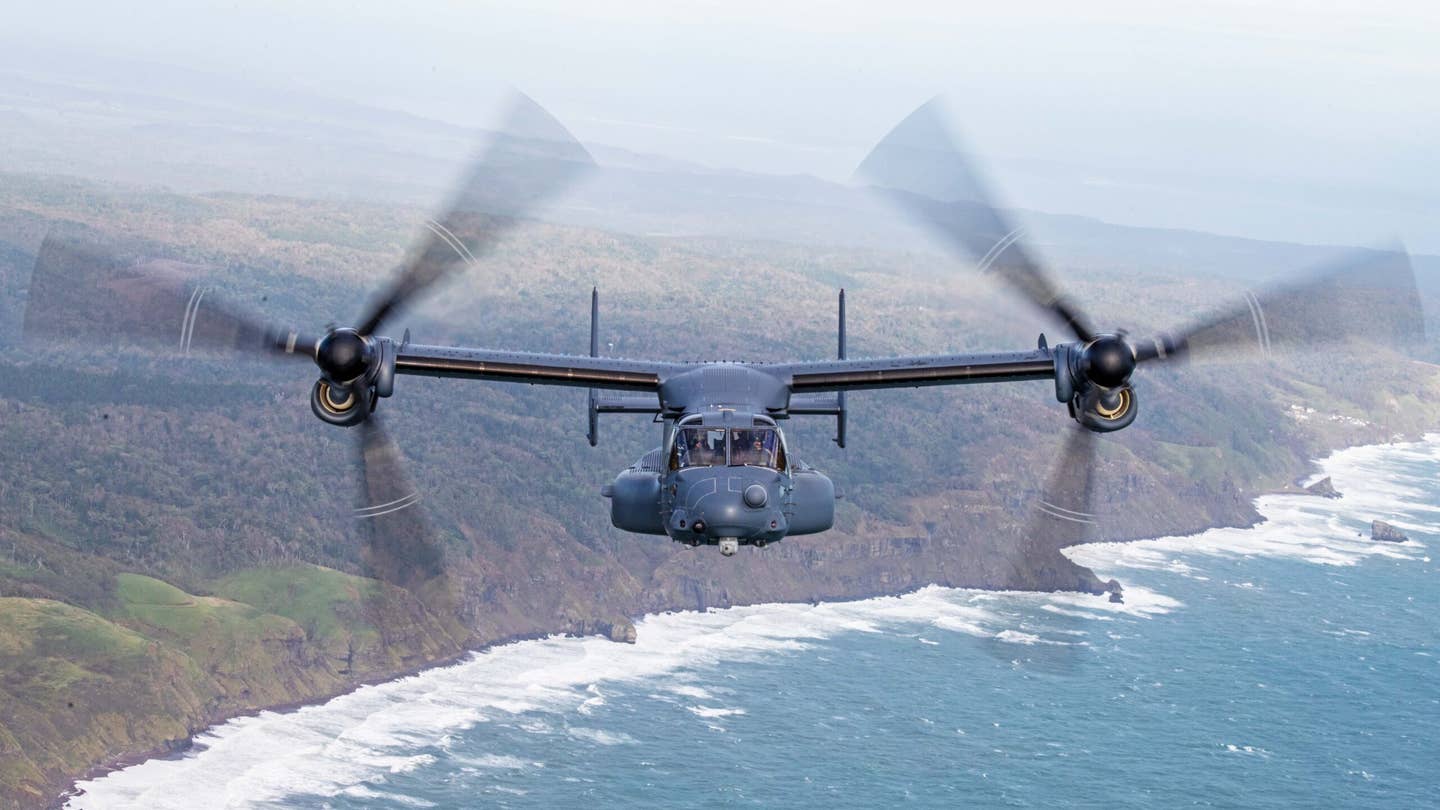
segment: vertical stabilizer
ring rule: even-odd
[[[845,290],[840,288],[838,304],[838,359],[842,360],[846,359],[846,309]],[[846,392],[841,390],[837,395],[838,406],[835,442],[842,450],[846,445],[846,429],[847,425]]]
[[[591,388],[588,393],[588,424],[587,439],[591,447],[598,445],[598,411],[597,404],[598,390]],[[598,357],[598,287],[592,287],[590,319],[590,340],[589,353],[591,357]]]

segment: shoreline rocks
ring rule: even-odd
[[[637,631],[631,619],[621,617],[609,619],[590,619],[577,622],[569,634],[577,637],[596,636],[604,637],[613,642],[618,643],[635,644],[637,639]]]
[[[1373,520],[1371,526],[1371,539],[1376,541],[1400,543],[1406,542],[1410,539],[1405,533],[1396,527],[1384,521],[1378,520]]]
[[[1326,476],[1304,488],[1307,493],[1321,497],[1333,499],[1339,499],[1343,495],[1335,489],[1330,477]]]

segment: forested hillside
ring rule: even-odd
[[[852,598],[905,591],[930,583],[987,588],[1072,588],[1045,564],[1017,575],[1002,564],[1071,422],[1045,383],[852,394],[849,449],[836,449],[829,420],[797,418],[786,426],[792,448],[844,489],[836,530],[733,557],[613,530],[599,487],[660,439],[659,427],[634,416],[604,420],[600,447],[586,446],[583,392],[403,377],[381,409],[406,456],[461,598],[445,616],[414,594],[363,577],[351,508],[357,486],[350,435],[316,421],[307,404],[314,367],[153,354],[103,341],[87,348],[20,340],[34,253],[55,228],[146,240],[191,263],[229,297],[278,319],[317,328],[352,318],[398,262],[426,212],[405,208],[225,194],[192,196],[10,175],[0,197],[0,806],[42,804],[72,777],[100,762],[179,744],[193,730],[239,712],[321,697],[504,639],[557,632],[626,634],[627,618],[647,612],[757,602]],[[422,342],[583,353],[591,285],[601,289],[601,344],[609,354],[677,360],[825,358],[834,352],[835,293],[849,292],[851,356],[1031,347],[1042,329],[1061,334],[964,266],[928,253],[694,237],[648,237],[537,223],[518,229],[483,262],[396,323]],[[1415,434],[1440,424],[1435,367],[1391,352],[1292,353],[1265,360],[1139,372],[1140,417],[1132,428],[1102,441],[1100,498],[1107,539],[1178,533],[1254,520],[1253,495],[1292,483],[1325,448]],[[1101,322],[1142,333],[1188,320],[1240,292],[1236,279],[1212,273],[1135,274],[1112,245],[1103,260],[1082,246],[1053,243],[1060,275]]]

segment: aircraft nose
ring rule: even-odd
[[[778,506],[779,480],[762,479],[748,471],[732,471],[692,481],[679,494],[677,506],[683,506],[672,518],[673,528],[713,539],[736,538],[744,542],[783,537],[786,521]],[[689,525],[680,525],[688,519]]]
[[[739,499],[732,496],[719,499],[718,503],[713,503],[707,511],[710,518],[709,522],[712,528],[711,533],[732,534],[744,527],[747,510],[743,509]]]

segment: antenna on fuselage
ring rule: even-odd
[[[846,392],[842,390],[837,393],[836,435],[834,439],[839,448],[845,448],[846,442],[847,413],[846,404]],[[846,360],[846,310],[845,291],[842,287],[839,292],[838,307],[838,359]]]
[[[598,389],[590,388],[588,394],[588,424],[587,439],[591,447],[598,446]],[[592,287],[589,353],[591,357],[598,357],[598,286]]]

